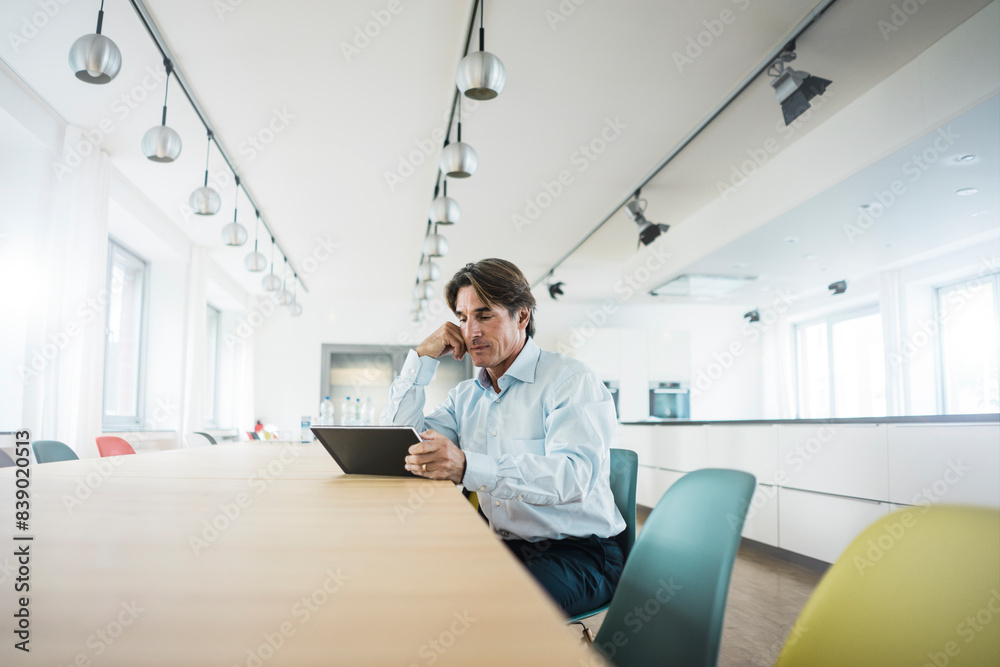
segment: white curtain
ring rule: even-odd
[[[97,456],[95,437],[101,434],[105,317],[102,302],[106,301],[107,219],[111,164],[107,154],[94,147],[83,135],[80,128],[69,125],[64,133],[62,164],[77,166],[50,171],[34,233],[31,261],[41,288],[37,302],[28,315],[25,355],[26,376],[23,385],[23,422],[35,439],[55,439],[65,442],[82,457]]]
[[[200,431],[204,429],[205,401],[206,355],[207,264],[208,260],[206,247],[192,246],[187,280],[185,343],[181,420],[178,440],[183,447],[192,431]]]

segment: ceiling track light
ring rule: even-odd
[[[669,230],[669,225],[661,223],[652,223],[647,220],[644,214],[647,205],[647,201],[640,198],[641,190],[637,190],[633,199],[626,203],[625,207],[627,215],[639,226],[639,239],[642,245],[648,245],[661,235]]]
[[[484,29],[483,25],[484,5],[484,0],[480,0],[479,51],[466,55],[460,62],[456,76],[456,84],[462,94],[471,99],[482,101],[493,99],[499,95],[504,89],[506,78],[505,68],[501,60],[493,54],[485,51],[484,46]]]
[[[847,288],[847,284],[846,280],[842,280],[829,284],[827,289],[831,290],[831,295],[837,295],[845,293]]]
[[[182,147],[181,139],[177,132],[166,125],[167,113],[167,97],[169,89],[170,76],[174,70],[171,60],[164,58],[164,65],[166,72],[165,93],[161,124],[152,128],[145,133],[142,139],[141,146],[146,157],[152,161],[166,163],[172,162],[180,155]]]
[[[795,41],[791,40],[767,70],[768,76],[772,77],[771,85],[774,89],[781,107],[785,124],[789,125],[811,107],[810,100],[819,95],[824,95],[826,88],[833,82],[792,68],[786,64],[796,59]]]
[[[457,143],[449,143],[450,136],[446,139],[439,163],[439,168],[446,177],[455,178],[467,178],[474,174],[478,166],[478,156],[475,150],[468,144],[462,142],[461,95],[458,95]]]
[[[203,186],[193,191],[189,198],[189,204],[196,214],[205,216],[214,215],[221,209],[221,198],[219,194],[215,189],[208,186],[210,153],[213,136],[212,132],[208,130],[207,135],[206,164],[205,169],[204,182]]]
[[[245,268],[251,272],[263,272],[267,267],[267,259],[263,254],[258,251],[258,246],[260,219],[259,210],[255,210],[256,217],[255,230],[255,238],[254,251],[246,255],[244,262]]]
[[[121,52],[117,46],[112,40],[101,34],[104,14],[102,1],[98,16],[96,33],[82,36],[75,41],[71,47],[69,54],[69,64],[76,77],[83,82],[94,84],[106,84],[115,78],[120,70],[122,62]]]
[[[241,246],[246,242],[248,237],[247,230],[237,221],[238,209],[238,203],[240,188],[240,180],[239,176],[234,174],[235,182],[234,215],[233,222],[224,226],[222,230],[222,238],[226,245],[235,247]]]
[[[437,264],[434,263],[430,257],[429,257],[422,261],[418,270],[418,278],[421,283],[427,283],[437,281],[440,277],[440,269]]]
[[[456,200],[447,196],[447,179],[443,179],[442,187],[443,193],[439,196],[439,190],[437,186],[435,188],[435,197],[430,207],[429,214],[429,219],[432,224],[437,225],[450,225],[455,224],[459,221],[461,213],[460,206]]]
[[[755,323],[760,321],[760,316],[759,311],[755,309],[749,312],[745,313],[743,317],[751,323]]]
[[[275,239],[271,235],[271,252],[270,273],[263,277],[261,284],[263,289],[267,292],[275,292],[281,288],[282,282],[273,272],[274,262]]]
[[[553,273],[550,273],[546,282],[547,289],[551,299],[556,300],[558,296],[564,295],[563,287],[565,283],[560,281],[553,281]]]

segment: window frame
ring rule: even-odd
[[[937,340],[934,346],[935,360],[934,364],[936,379],[935,385],[936,393],[936,410],[939,415],[952,414],[947,412],[947,394],[945,374],[944,333],[941,308],[942,304],[941,295],[942,291],[981,279],[985,282],[993,282],[994,311],[998,332],[1000,332],[1000,272],[995,272],[982,275],[973,275],[933,286],[934,298],[934,319],[937,331]]]
[[[826,419],[835,418],[836,412],[836,393],[834,380],[835,376],[833,370],[835,363],[833,343],[833,326],[839,322],[868,316],[874,314],[881,314],[879,303],[875,302],[821,316],[811,318],[797,322],[792,326],[792,338],[794,369],[794,389],[796,418],[801,420],[800,387],[800,371],[799,338],[798,331],[800,327],[807,327],[822,323],[826,324],[828,375],[829,412],[827,417],[807,417],[811,419]]]
[[[222,322],[221,324],[222,310],[206,302],[206,328],[208,324],[208,316],[211,311],[215,316],[216,328],[214,344],[215,348],[215,358],[214,367],[209,369],[207,361],[208,349],[206,349],[206,373],[211,369],[213,393],[211,397],[206,397],[206,404],[212,404],[212,416],[210,420],[206,414],[204,422],[206,428],[219,428],[219,402],[220,395],[219,382],[221,338]],[[206,329],[206,342],[208,338]]]
[[[105,288],[108,296],[104,316],[104,328],[102,402],[102,431],[119,431],[145,428],[145,397],[147,344],[150,283],[149,279],[150,265],[148,261],[124,244],[109,236]],[[136,407],[136,415],[108,415],[106,402],[108,379],[108,346],[110,307],[110,296],[113,292],[112,275],[116,250],[124,254],[141,266],[142,285],[141,294],[139,345],[137,364]]]

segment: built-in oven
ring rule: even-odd
[[[616,413],[616,416],[620,416],[619,411],[619,383],[616,381],[604,381],[603,383],[612,395],[613,400]]]
[[[690,418],[690,390],[685,384],[678,382],[651,382],[649,390],[649,416],[653,419],[685,419]]]

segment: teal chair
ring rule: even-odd
[[[643,667],[656,664],[682,665],[686,667],[714,667],[717,661],[729,584],[747,509],[755,488],[755,477],[750,474],[733,470],[705,469],[688,473],[668,489],[648,518],[635,544],[593,646],[617,667]]]
[[[636,492],[638,465],[638,458],[635,451],[621,449],[610,449],[610,484],[615,503],[626,523],[626,528],[616,539],[621,549],[626,563],[635,542],[636,530]],[[574,616],[567,623],[581,623],[584,619],[606,610],[610,605],[606,604]]]
[[[51,440],[40,440],[32,443],[32,448],[37,463],[45,463],[72,460],[78,460],[79,458],[75,452],[65,444],[59,441]]]

